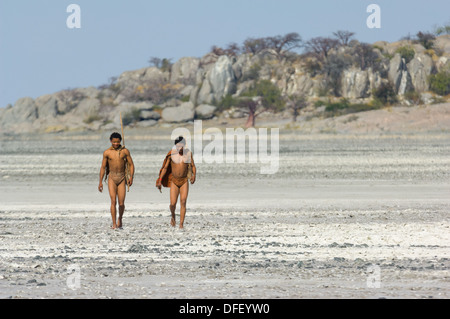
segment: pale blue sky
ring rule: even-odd
[[[357,40],[372,43],[379,40],[395,41],[409,33],[413,35],[420,31],[431,31],[436,24],[444,24],[450,22],[450,1],[446,0],[319,0],[311,1],[287,0],[126,0],[0,0],[0,107],[15,103],[17,99],[27,96],[34,98],[68,88],[96,86],[106,83],[110,77],[119,75],[124,71],[147,67],[151,56],[172,58],[173,62],[184,56],[200,57],[209,52],[212,45],[224,46],[231,42],[242,43],[246,38],[279,35],[297,31],[305,41],[315,36],[328,36],[337,30],[355,31]],[[66,20],[69,15],[66,11],[67,6],[73,3],[81,6],[81,29],[67,29]],[[369,15],[366,11],[367,6],[374,3],[381,7],[381,29],[369,29],[365,23]]]

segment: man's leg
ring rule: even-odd
[[[175,213],[176,205],[179,193],[179,188],[173,183],[171,183],[170,192],[170,206],[169,206],[171,213],[171,224],[174,228],[175,224]]]
[[[110,177],[109,179],[108,177],[108,186],[111,202],[111,206],[110,208],[112,220],[113,224],[111,228],[113,229],[117,228],[116,219],[116,203],[117,191],[117,187]]]
[[[126,184],[125,179],[117,188],[118,201],[119,205],[119,215],[117,227],[120,228],[123,226],[122,222],[122,218],[124,213],[125,207],[126,188]]]
[[[188,181],[180,187],[180,228],[183,228],[186,211],[186,204],[188,195],[189,185],[189,181]]]

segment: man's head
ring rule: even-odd
[[[186,142],[183,136],[179,136],[179,137],[175,139],[175,144],[177,151],[180,151],[185,147],[186,143]]]
[[[120,134],[116,132],[115,132],[111,134],[110,139],[111,143],[113,147],[114,148],[118,148],[120,146],[122,139],[122,138]]]

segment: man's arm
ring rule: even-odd
[[[194,185],[194,183],[196,179],[196,167],[194,161],[192,151],[191,153],[191,161],[192,175],[190,180],[192,185],[193,183]]]
[[[135,170],[134,162],[133,161],[130,153],[128,149],[126,149],[127,162],[129,166],[130,172],[130,180],[128,181],[128,185],[130,186],[132,185],[134,176]]]
[[[106,150],[103,154],[103,158],[100,170],[100,172],[98,189],[101,193],[103,190],[103,186],[102,182],[106,171],[107,159]]]
[[[165,175],[167,171],[168,167],[170,164],[170,156],[169,159],[168,157],[164,166],[161,170],[161,172],[158,178],[156,186],[157,188],[161,189],[161,185],[162,179]]]

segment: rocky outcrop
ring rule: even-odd
[[[95,116],[99,113],[100,107],[100,101],[96,98],[89,98],[89,97],[80,101],[75,109],[73,110],[72,115],[83,119],[87,119],[87,118]]]
[[[178,106],[174,107],[168,107],[164,108],[161,115],[162,119],[166,122],[173,123],[177,123],[189,121],[193,121],[195,113],[194,108],[194,104],[191,102],[185,102]]]
[[[154,120],[156,121],[160,119],[161,117],[161,116],[158,112],[150,110],[144,110],[140,112],[140,120],[143,121]]]
[[[149,68],[144,68],[136,70],[123,72],[117,80],[118,84],[124,87],[136,86],[147,80],[154,80],[152,79],[163,81],[167,81],[169,78],[169,72],[164,72],[159,69],[155,67],[147,67]]]
[[[32,124],[38,117],[38,110],[35,103],[33,99],[29,97],[25,97],[18,100],[13,106],[6,109],[3,113],[0,119],[0,123],[2,131],[10,131],[17,132],[18,130],[27,132],[32,130]]]
[[[205,74],[199,91],[196,95],[196,104],[202,104],[204,103],[209,104],[220,101],[228,94],[233,94],[236,90],[236,78],[233,69],[232,59],[229,57],[224,55],[219,57],[212,67]]]
[[[433,69],[433,62],[431,57],[425,54],[416,54],[414,58],[408,63],[407,68],[408,72],[411,77],[411,81],[415,91],[421,93],[427,91],[429,87],[428,79]]]
[[[341,84],[341,96],[347,98],[364,98],[370,96],[370,84],[368,72],[365,70],[356,69],[352,68],[343,72]]]
[[[366,70],[363,70],[355,68],[351,68],[343,72],[341,79],[341,88],[340,92],[342,97],[350,99],[362,99],[370,97],[372,93],[373,89],[378,88],[382,81],[382,78],[379,72],[375,72],[370,68]]]
[[[406,92],[413,89],[413,86],[411,81],[411,77],[408,71],[405,59],[401,57],[397,52],[390,62],[388,77],[389,81],[394,85],[394,88],[397,94],[402,95]]]
[[[192,57],[183,57],[173,64],[171,69],[170,82],[173,83],[178,83],[191,84],[195,83],[196,79],[197,72],[200,64],[200,59]]]
[[[216,107],[212,105],[205,104],[201,104],[203,105],[200,105],[195,108],[195,112],[196,118],[203,119],[209,119],[213,117],[216,110]]]
[[[53,95],[43,95],[45,96],[38,97],[35,101],[36,106],[37,108],[38,118],[47,118],[45,119],[57,117],[58,112],[58,103],[57,98]]]
[[[440,72],[444,70],[450,70],[450,57],[443,56],[441,57],[440,57],[436,63],[436,68],[438,72]]]
[[[362,68],[352,45],[334,50],[333,55],[341,54],[352,61],[339,70],[339,76],[331,81],[328,73],[319,69],[326,61],[314,64],[314,57],[292,54],[282,58],[271,49],[265,49],[254,54],[246,53],[235,56],[221,55],[215,51],[200,58],[192,57],[184,57],[175,62],[172,66],[163,68],[151,67],[123,72],[115,81],[98,88],[93,87],[65,90],[36,98],[23,98],[5,108],[0,108],[0,132],[20,132],[74,130],[108,130],[120,128],[120,113],[128,126],[149,127],[164,123],[181,123],[191,121],[195,118],[201,119],[222,118],[240,118],[246,116],[236,104],[218,114],[217,109],[223,99],[230,95],[236,100],[244,94],[259,80],[268,80],[279,88],[283,96],[303,95],[312,102],[319,97],[332,98],[346,98],[351,100],[369,102],[373,92],[381,83],[390,82],[399,96],[413,90],[419,93],[423,101],[433,101],[434,97],[429,92],[429,76],[435,72],[450,69],[450,36],[437,37],[434,50],[425,50],[421,45],[405,40],[393,43],[381,42],[375,44],[377,66],[366,64],[370,60],[365,60]],[[415,51],[414,57],[408,63],[396,50],[407,45]],[[335,64],[327,69],[339,67]],[[330,87],[330,83],[339,87]],[[374,59],[374,55],[366,57]]]
[[[444,52],[449,53],[450,51],[450,35],[448,34],[446,35],[442,35],[436,38],[435,42],[434,43],[434,47]]]
[[[286,86],[286,95],[298,94],[307,96],[312,97],[318,97],[319,93],[325,86],[325,84],[322,77],[318,76],[312,78],[308,73],[301,72],[292,76],[288,80]]]
[[[158,121],[154,119],[147,119],[149,120],[144,120],[137,122],[136,127],[146,128],[155,126],[156,124],[157,126]]]

